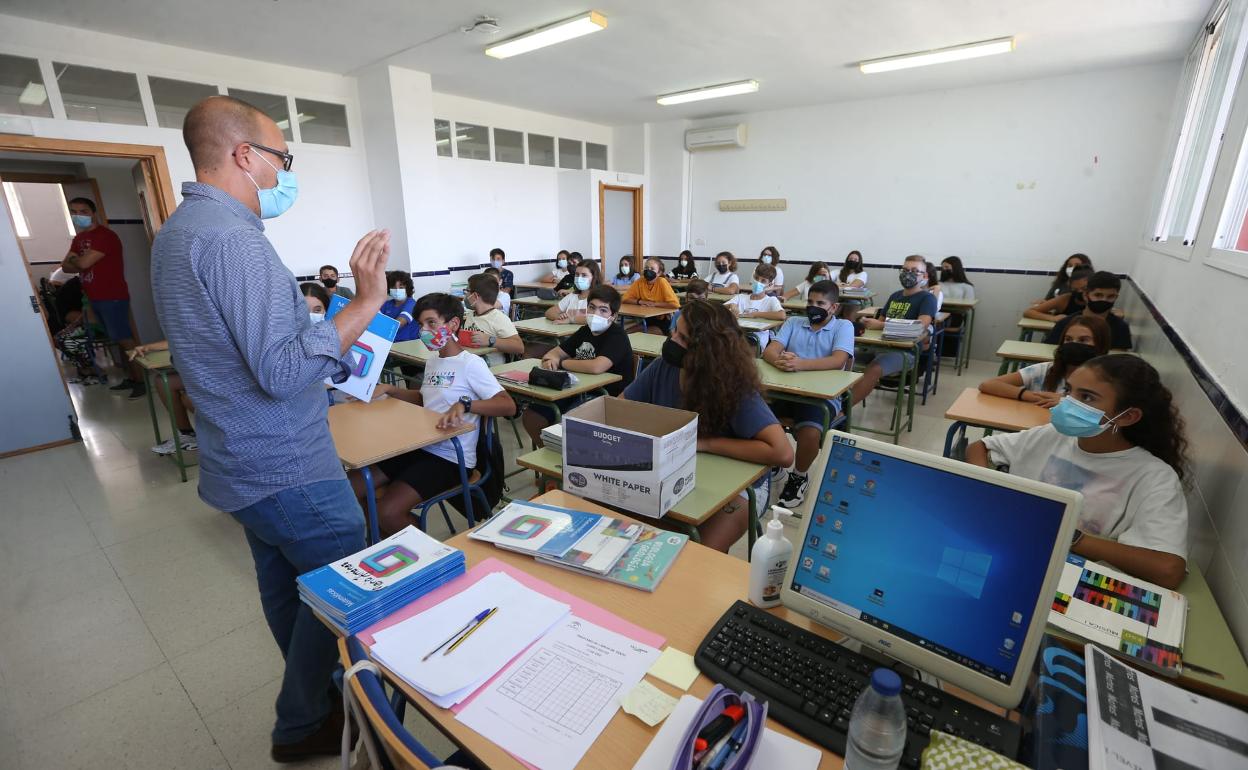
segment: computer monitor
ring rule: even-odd
[[[804,516],[782,594],[783,604],[882,653],[1010,709],[1018,704],[1032,667],[1082,503],[1079,493],[878,441],[832,431],[811,474],[811,492],[798,511]]]

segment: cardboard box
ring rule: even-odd
[[[603,396],[565,413],[563,420],[563,478],[566,491],[632,512],[658,518],[665,514],[694,487],[696,480],[696,458],[698,417],[696,413]]]

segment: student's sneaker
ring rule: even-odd
[[[787,469],[779,466],[771,467],[770,476],[771,480],[776,481],[780,479]]]
[[[126,378],[117,384],[109,387],[109,391],[119,392],[132,389],[137,384],[128,378]]]
[[[132,385],[131,390],[128,396],[128,400],[135,400],[143,398],[147,395],[147,390],[146,385],[142,382],[134,382]]]
[[[808,476],[792,471],[779,497],[779,503],[783,506],[790,509],[800,506],[804,500],[809,485]]]

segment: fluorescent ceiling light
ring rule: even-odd
[[[865,74],[870,74],[944,63],[1011,52],[1014,48],[1014,37],[1006,37],[943,48],[859,62],[859,70]]]
[[[485,54],[494,58],[503,59],[535,50],[586,35],[607,28],[606,17],[595,11],[589,12],[542,27],[485,49]]]
[[[664,95],[657,98],[658,104],[667,106],[696,101],[737,95],[757,92],[760,84],[755,79],[712,86]]]
[[[22,92],[19,97],[19,103],[27,105],[36,106],[44,104],[47,100],[47,92],[45,86],[41,83],[32,82],[28,83]]]

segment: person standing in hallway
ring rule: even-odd
[[[359,240],[349,261],[359,295],[332,319],[313,322],[295,279],[265,235],[263,220],[281,215],[294,204],[298,191],[292,157],[278,126],[258,109],[232,97],[212,96],[196,104],[185,117],[183,132],[197,178],[182,185],[183,201],[161,229],[152,246],[153,285],[157,315],[169,341],[172,358],[196,407],[200,460],[199,497],[241,522],[254,559],[262,609],[286,662],[272,734],[271,758],[282,763],[320,755],[337,755],[343,722],[341,699],[331,681],[338,658],[333,635],[298,598],[296,576],[357,551],[365,546],[364,517],[339,462],[328,426],[324,378],[347,375],[347,354],[387,297],[385,268],[389,253],[389,231],[372,231]]]
[[[123,244],[116,232],[98,222],[96,203],[88,198],[78,197],[68,201],[68,208],[77,233],[60,267],[66,274],[80,273],[82,288],[109,338],[118,344],[128,360],[122,364],[125,369],[125,378],[109,390],[120,392],[129,391],[128,397],[133,400],[145,397],[146,391],[142,371],[129,354],[137,344],[130,323],[130,295],[124,272]]]

